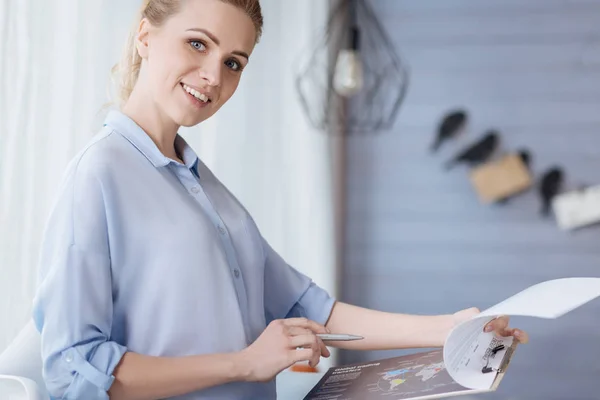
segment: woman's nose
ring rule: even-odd
[[[223,64],[219,61],[212,61],[206,63],[199,69],[201,77],[209,86],[217,87],[221,85],[222,73],[222,68]]]

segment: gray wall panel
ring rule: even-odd
[[[377,0],[371,2],[402,57],[408,61],[412,72],[410,90],[392,132],[372,137],[354,137],[347,140],[347,211],[343,299],[352,303],[388,311],[426,314],[447,313],[471,306],[485,308],[537,282],[568,276],[600,276],[600,227],[569,233],[559,231],[552,219],[544,220],[538,216],[539,200],[532,190],[503,206],[485,206],[479,203],[468,181],[468,171],[461,166],[447,173],[441,166],[455,152],[480,136],[487,127],[500,130],[505,151],[526,145],[533,150],[535,175],[554,164],[565,166],[570,189],[586,183],[600,183],[600,0]],[[520,348],[499,391],[482,399],[600,399],[600,303],[589,304],[555,321],[515,318],[515,323],[529,330],[533,342]],[[465,106],[470,114],[470,124],[464,135],[434,155],[427,152],[439,120],[447,110]],[[377,352],[342,352],[342,362],[353,362],[403,354],[410,351],[397,350]]]

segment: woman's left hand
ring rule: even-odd
[[[495,331],[496,334],[500,336],[512,336],[522,344],[528,343],[529,339],[528,335],[526,332],[519,329],[509,327],[509,316],[501,316],[494,319],[487,324],[484,328],[484,332],[490,332]]]
[[[518,329],[509,327],[509,316],[499,316],[488,323],[484,328],[485,333],[495,331],[496,334],[500,336],[512,336],[521,343],[524,344],[529,341],[529,336],[525,331]],[[470,308],[454,313],[455,325],[472,318],[481,312],[476,308]]]

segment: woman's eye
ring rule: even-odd
[[[194,40],[192,41],[190,41],[190,45],[196,49],[196,50],[203,51],[205,50],[205,46],[202,42]]]
[[[227,67],[235,71],[237,71],[241,69],[241,65],[237,60],[231,59],[227,61],[225,63]]]

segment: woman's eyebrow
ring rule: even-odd
[[[205,29],[201,28],[191,28],[186,31],[191,31],[200,32],[206,35],[210,39],[218,46],[220,43],[219,39],[213,34],[209,31]],[[241,56],[247,59],[248,60],[249,59],[249,55],[245,52],[238,50],[236,50],[231,53],[233,54]]]

